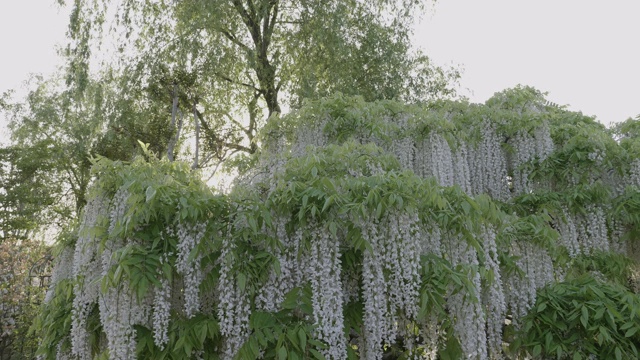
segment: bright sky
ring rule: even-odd
[[[640,0],[613,0],[607,1],[585,0],[438,0],[433,14],[426,15],[416,32],[416,40],[437,63],[444,64],[452,62],[463,66],[462,86],[471,90],[470,101],[483,102],[496,92],[520,84],[529,85],[549,94],[548,100],[563,105],[570,105],[570,109],[592,115],[605,124],[623,121],[640,113]]]
[[[22,0],[18,1],[4,1],[0,6],[0,27],[2,55],[0,59],[0,93],[10,89],[20,87],[31,73],[49,74],[55,70],[56,66],[60,64],[56,51],[56,45],[63,45],[65,38],[65,34],[67,27],[68,15],[66,11],[58,11],[59,7],[55,5],[53,0]]]
[[[549,93],[549,100],[596,117],[602,123],[618,122],[640,114],[640,48],[638,44],[640,33],[640,0],[626,0],[597,1],[593,0],[438,0],[433,11],[426,15],[416,30],[415,40],[436,63],[461,65],[464,70],[461,82],[463,93],[474,102],[483,102],[496,92],[519,84],[530,85]],[[4,1],[0,8],[0,33],[2,37],[2,56],[0,60],[0,92],[17,88],[33,73],[51,74],[60,63],[56,53],[56,46],[63,45],[69,11],[60,11],[53,0]],[[0,133],[7,131],[1,126]]]

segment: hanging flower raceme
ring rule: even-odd
[[[326,359],[346,359],[346,340],[344,336],[343,301],[343,287],[341,281],[340,240],[336,234],[316,225],[311,225],[310,251],[306,277],[310,283],[313,295],[312,299],[315,330],[316,337],[328,345],[322,352]]]
[[[447,303],[451,310],[450,316],[453,323],[453,327],[460,342],[464,356],[470,359],[487,359],[487,324],[481,301],[482,287],[480,275],[478,271],[479,264],[477,251],[466,242],[460,234],[452,234],[446,241],[447,252],[451,257],[451,261],[454,266],[461,266],[466,267],[469,274],[471,287],[467,293],[461,292],[457,292],[449,295]]]
[[[177,251],[178,249],[178,257],[176,261],[176,269],[178,274],[182,275],[184,283],[184,296],[185,306],[184,310],[187,317],[193,317],[199,309],[199,287],[202,280],[202,271],[200,265],[202,255],[197,253],[196,248],[205,235],[206,226],[205,222],[194,225],[190,225],[179,223],[177,226],[176,234],[178,238]]]
[[[394,344],[399,333],[398,322],[404,320],[412,320],[416,318],[418,306],[421,241],[416,213],[404,213],[398,210],[393,210],[378,220],[374,218],[367,218],[358,222],[364,239],[370,246],[370,250],[364,251],[362,269],[364,312],[363,359],[382,359],[382,349],[381,344]]]
[[[482,303],[487,314],[487,344],[490,356],[495,359],[502,357],[502,331],[506,314],[506,306],[504,290],[500,273],[497,245],[496,244],[496,234],[494,229],[488,226],[483,226],[481,241],[485,258],[485,268],[491,272],[492,280],[482,290]]]
[[[92,308],[96,303],[100,294],[100,282],[103,272],[101,257],[99,255],[100,237],[96,235],[99,231],[100,222],[108,210],[108,202],[102,194],[90,200],[84,209],[83,220],[78,231],[79,236],[76,244],[73,265],[73,275],[75,279],[72,324],[71,335],[72,353],[80,359],[91,359],[91,346],[88,338],[90,333],[87,327],[87,319]]]
[[[222,243],[220,278],[219,276],[218,289],[219,297],[217,315],[220,322],[220,333],[225,337],[224,354],[226,359],[231,359],[235,357],[240,347],[248,337],[250,308],[250,304],[244,289],[239,286],[238,276],[235,270],[236,261],[234,252],[236,248],[233,237],[225,236]]]
[[[482,137],[473,152],[473,159],[470,163],[471,167],[471,184],[474,196],[485,193],[498,200],[507,200],[509,192],[508,190],[506,161],[501,141],[496,132],[495,126],[489,120],[485,119],[480,125],[480,129]]]

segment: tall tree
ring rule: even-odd
[[[55,186],[58,198],[56,202],[61,208],[60,215],[64,218],[70,218],[85,205],[85,196],[87,187],[90,181],[90,161],[91,151],[98,139],[107,113],[103,99],[103,88],[95,83],[90,84],[85,92],[83,101],[74,101],[67,91],[61,90],[55,78],[47,80],[36,77],[30,82],[34,89],[28,93],[25,102],[16,102],[7,104],[4,109],[8,119],[14,146],[22,152],[31,151],[32,157],[25,153],[10,160],[14,166],[29,160],[33,163],[26,166],[41,167],[47,164],[48,187]]]
[[[67,52],[69,63],[68,81],[80,91],[86,86],[91,57],[100,41],[104,20],[115,14],[116,24],[110,31],[120,52],[119,74],[130,83],[129,88],[143,88],[148,90],[150,99],[171,104],[177,88],[179,102],[178,107],[185,115],[194,113],[199,123],[204,151],[200,165],[223,160],[236,152],[253,153],[257,150],[256,134],[269,118],[292,106],[299,106],[304,99],[315,98],[335,92],[364,96],[367,100],[396,99],[413,101],[452,95],[457,72],[434,67],[422,53],[412,51],[409,40],[414,15],[424,10],[424,1],[390,0],[362,1],[356,0],[334,1],[245,0],[217,1],[192,0],[188,1],[122,1],[115,11],[111,0],[74,0],[69,31],[70,42]],[[199,105],[192,111],[196,97]]]
[[[61,193],[61,188],[52,175],[56,165],[49,153],[48,142],[43,142],[35,146],[25,147],[13,146],[0,149],[0,244],[6,239],[21,240],[32,238],[39,228],[44,219],[51,221],[60,215],[69,216],[56,205],[57,195]]]

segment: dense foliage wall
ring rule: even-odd
[[[527,356],[567,358],[636,358],[640,337],[640,301],[629,280],[632,270],[639,211],[640,161],[633,119],[612,132],[584,115],[547,105],[541,93],[526,87],[499,92],[484,105],[445,101],[413,107],[389,101],[366,103],[361,98],[337,96],[314,102],[281,119],[272,118],[260,137],[264,149],[245,163],[244,171],[229,194],[215,193],[186,164],[156,160],[150,152],[130,163],[96,158],[93,169],[95,178],[76,237],[63,241],[47,303],[38,324],[44,337],[40,351],[44,358],[175,359],[193,358],[364,359],[403,358],[480,359]]]
[[[28,331],[32,321],[38,314],[46,287],[47,274],[51,270],[48,266],[49,255],[47,253],[47,247],[36,241],[25,239],[18,240],[4,237],[0,242],[0,359],[9,360],[33,357],[38,346],[36,337]]]

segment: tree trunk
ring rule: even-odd
[[[173,92],[172,115],[170,128],[172,132],[174,132],[177,112],[178,106],[178,98],[177,85],[178,84],[174,83]],[[168,145],[167,153],[167,157],[171,162],[174,161],[174,148],[176,144],[179,134],[179,129],[173,138],[171,138]]]
[[[199,166],[199,145],[200,125],[197,116],[197,107],[196,109],[197,104],[197,100],[194,100],[193,107],[193,116],[195,127],[195,152],[194,161],[192,165],[192,169],[197,169]]]

